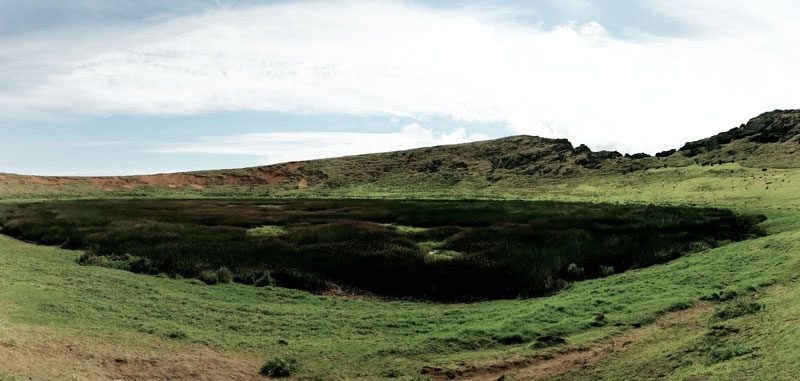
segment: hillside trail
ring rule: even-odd
[[[643,340],[671,327],[693,324],[700,320],[710,312],[712,305],[706,302],[700,302],[687,309],[667,313],[661,316],[653,323],[621,333],[620,335],[596,341],[587,345],[574,348],[569,348],[553,354],[534,356],[527,358],[506,362],[502,362],[479,368],[467,368],[448,374],[443,371],[432,374],[434,380],[444,380],[453,379],[469,381],[491,381],[507,379],[522,380],[538,380],[545,379],[585,368],[596,363],[612,354],[622,351],[628,346]]]

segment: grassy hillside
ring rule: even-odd
[[[199,197],[336,197],[404,195],[411,193],[442,194],[448,198],[472,195],[492,196],[506,192],[517,194],[519,190],[546,185],[581,183],[588,178],[602,177],[635,176],[649,170],[703,166],[716,166],[734,162],[745,168],[800,168],[800,110],[776,111],[761,114],[739,127],[704,140],[688,143],[676,151],[667,151],[652,157],[644,154],[626,155],[605,151],[594,152],[584,145],[575,146],[565,139],[549,139],[530,136],[516,136],[481,142],[415,149],[404,151],[289,163],[251,168],[142,176],[125,176],[86,178],[25,176],[0,174],[0,199],[29,199],[133,197],[163,197],[176,198]]]
[[[114,348],[140,348],[126,354],[130,365],[135,359],[162,358],[204,345],[220,348],[256,373],[262,362],[275,357],[296,358],[300,377],[371,379],[396,374],[413,379],[425,365],[466,375],[488,364],[526,364],[534,355],[555,354],[644,326],[666,311],[686,308],[705,299],[737,297],[723,301],[709,301],[711,306],[686,335],[676,335],[666,327],[637,342],[642,358],[615,353],[575,377],[592,378],[598,374],[628,376],[660,371],[669,379],[684,379],[687,374],[731,378],[781,366],[785,374],[797,374],[800,354],[794,351],[795,331],[786,315],[798,309],[796,275],[800,266],[800,171],[789,169],[756,170],[728,164],[723,166],[651,170],[637,179],[605,177],[588,178],[584,186],[552,185],[530,190],[535,197],[603,201],[686,203],[733,207],[736,211],[766,213],[769,219],[764,225],[771,235],[701,252],[665,264],[600,279],[580,282],[555,296],[534,299],[461,304],[436,304],[318,296],[280,288],[256,288],[240,285],[203,286],[187,281],[136,275],[124,271],[80,266],[74,261],[81,253],[21,243],[4,237],[0,243],[1,287],[3,319],[19,329],[3,330],[3,348],[25,350],[38,342],[18,332],[32,331],[39,340],[75,340],[111,342]],[[753,298],[764,307],[754,313],[719,321],[708,315]],[[733,328],[720,338],[707,335],[719,323]],[[511,375],[525,369],[513,367],[497,371]],[[532,338],[561,337],[565,345],[545,339]],[[735,187],[749,187],[752,191],[735,192]],[[766,182],[778,183],[765,192]],[[0,359],[0,368],[11,368]]]

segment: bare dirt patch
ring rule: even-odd
[[[202,189],[215,186],[253,186],[285,184],[290,185],[295,185],[300,189],[305,189],[309,184],[308,180],[302,170],[305,165],[304,161],[250,168],[232,173],[218,172],[203,175],[191,173],[169,173],[135,176],[72,177],[24,176],[16,176],[5,174],[0,174],[0,182],[15,182],[22,185],[59,186],[81,183],[89,183],[95,188],[107,191],[122,189],[132,189],[148,186],[152,187],[173,188],[190,187],[196,189]]]
[[[191,185],[202,186],[207,185],[208,181],[206,178],[185,174],[176,173],[174,174],[162,174],[141,176],[139,180],[146,185],[158,186],[175,187]]]
[[[178,346],[162,340],[155,340],[144,343],[126,344],[87,338],[67,338],[35,328],[15,325],[12,330],[8,325],[0,333],[0,369],[11,375],[33,380],[71,379],[78,380],[260,380],[259,370],[260,360],[235,355],[205,346],[196,345]]]
[[[27,184],[40,185],[55,186],[71,184],[78,182],[77,179],[58,177],[49,177],[33,176],[23,177],[23,182]]]
[[[711,303],[699,303],[688,309],[668,313],[662,316],[653,323],[643,327],[629,330],[619,335],[591,343],[585,346],[564,349],[555,353],[539,354],[526,358],[507,361],[480,367],[469,367],[454,371],[449,371],[433,368],[423,369],[423,373],[428,373],[435,380],[453,379],[475,381],[492,381],[508,377],[512,379],[529,380],[536,380],[548,378],[587,367],[628,346],[675,325],[681,325],[696,321],[708,314],[712,307]]]
[[[253,173],[255,177],[266,182],[268,185],[277,184],[283,182],[290,178],[294,178],[299,175],[298,170],[304,166],[304,163],[298,162],[290,163],[270,166],[257,168]]]
[[[131,189],[142,186],[151,186],[173,188],[188,186],[198,189],[201,189],[208,185],[208,179],[200,176],[176,173],[174,174],[164,174],[148,175],[132,177],[121,177],[117,176],[111,177],[96,177],[90,178],[91,186],[105,190],[124,189]]]
[[[254,173],[255,177],[264,181],[268,184],[274,184],[282,182],[285,178],[285,175],[283,173],[265,170],[260,170]]]
[[[106,190],[111,190],[117,188],[131,189],[137,186],[135,181],[131,179],[118,177],[98,177],[90,179],[92,186]]]

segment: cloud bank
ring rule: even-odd
[[[261,164],[271,164],[285,162],[327,158],[346,155],[395,151],[427,146],[464,143],[489,139],[485,134],[468,134],[462,127],[447,133],[437,133],[430,129],[424,128],[419,123],[413,123],[396,132],[384,133],[311,132],[255,133],[224,136],[215,136],[199,137],[197,141],[165,145],[155,151],[162,153],[191,153],[256,156],[261,158]]]
[[[500,12],[482,12],[473,8],[458,10],[435,9],[404,2],[308,2],[213,10],[202,14],[121,27],[68,31],[58,36],[36,36],[0,41],[0,112],[7,118],[125,115],[176,115],[248,110],[314,114],[380,115],[417,118],[442,117],[458,122],[499,122],[508,125],[509,132],[567,138],[594,148],[652,152],[678,146],[688,139],[700,138],[733,126],[762,111],[800,106],[800,22],[800,8],[794,1],[776,0],[767,6],[749,1],[651,1],[658,11],[680,20],[695,32],[686,37],[672,38],[644,35],[623,39],[615,36],[598,23],[566,23],[553,29],[520,23]],[[259,136],[239,136],[246,151]],[[266,140],[279,139],[280,135],[266,135]]]

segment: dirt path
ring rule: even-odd
[[[712,307],[710,303],[699,303],[688,309],[665,314],[651,324],[625,332],[621,335],[595,342],[581,348],[571,348],[552,355],[540,355],[525,359],[496,364],[491,366],[477,369],[467,369],[451,374],[438,373],[433,376],[435,380],[455,379],[473,381],[494,381],[500,379],[504,376],[514,380],[539,380],[555,376],[587,367],[624,348],[669,327],[690,323],[699,319],[708,314]]]
[[[50,380],[59,379],[84,380],[263,380],[258,373],[260,363],[255,359],[235,356],[206,346],[195,345],[179,346],[160,340],[154,340],[145,344],[138,342],[128,344],[84,338],[65,338],[42,329],[19,325],[11,325],[1,322],[0,337],[0,369],[10,375],[29,380]]]

